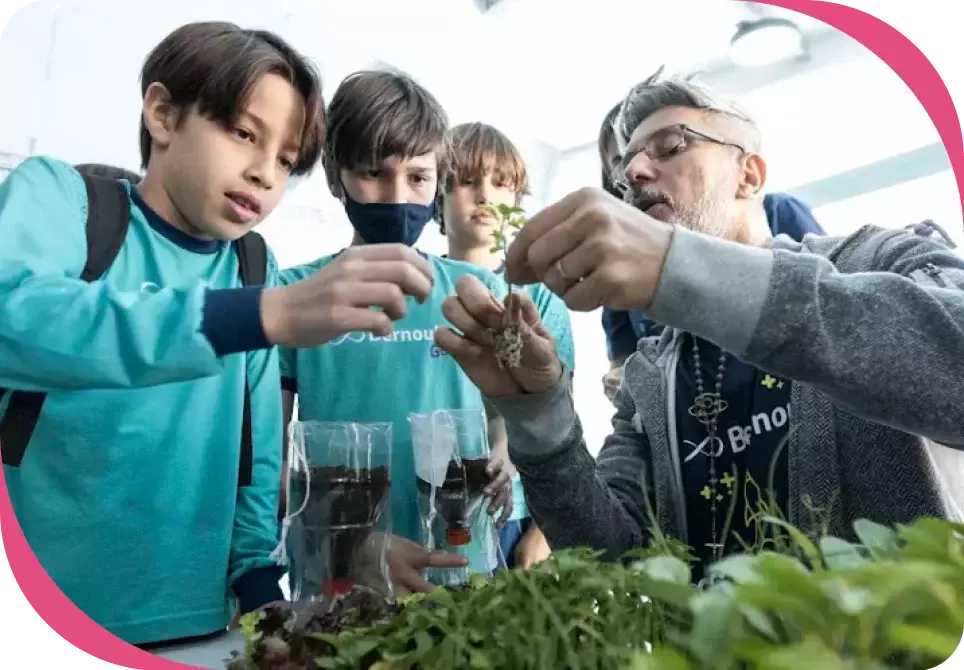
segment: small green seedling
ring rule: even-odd
[[[493,330],[496,357],[503,366],[513,368],[521,366],[523,339],[523,324],[519,321],[521,317],[518,310],[512,310],[512,285],[510,284],[504,303],[506,308],[502,328]],[[522,228],[526,221],[522,207],[507,205],[483,205],[479,208],[493,217],[498,224],[492,234],[493,239],[492,253],[502,252],[503,262],[507,261],[508,250],[513,238]]]
[[[511,236],[520,231],[526,222],[523,209],[517,206],[499,205],[483,205],[479,208],[496,219],[498,225],[493,234],[494,244],[490,251],[494,253],[502,251],[504,261],[508,252],[508,248],[512,241]]]

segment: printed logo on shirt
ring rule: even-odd
[[[393,331],[390,335],[383,337],[366,332],[353,332],[345,334],[329,342],[329,346],[340,346],[344,344],[360,344],[368,342],[382,344],[434,343],[434,334],[437,327],[432,328],[408,330],[402,329]]]
[[[770,433],[785,427],[790,420],[790,402],[783,406],[777,406],[770,412],[763,412],[753,415],[750,420],[750,425],[744,426],[738,425],[730,426],[725,432],[726,439],[733,454],[741,453],[750,446],[752,437]],[[690,450],[684,457],[684,463],[688,463],[701,454],[718,458],[723,454],[726,445],[722,436],[718,435],[712,439],[712,446],[708,435],[698,444],[689,440],[683,440],[684,445]]]

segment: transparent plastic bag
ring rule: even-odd
[[[288,568],[292,602],[342,598],[356,588],[367,588],[388,599],[393,598],[387,559],[391,534],[391,512],[388,504],[391,474],[392,427],[390,423],[368,424],[307,421],[292,423],[289,429],[287,492],[287,507],[279,549]]]
[[[425,579],[439,586],[463,586],[469,583],[470,575],[476,574],[489,579],[506,565],[500,549],[494,520],[488,513],[488,502],[484,490],[491,480],[486,470],[490,459],[485,411],[479,410],[438,410],[430,414],[410,414],[411,421],[422,544],[429,548],[463,555],[470,561],[467,569],[449,568],[430,569],[425,572]]]

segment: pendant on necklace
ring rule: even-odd
[[[694,403],[687,412],[705,426],[709,426],[715,423],[720,414],[725,411],[728,407],[727,401],[715,393],[701,393],[694,399]]]

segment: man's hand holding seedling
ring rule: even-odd
[[[592,311],[601,306],[619,310],[648,309],[656,293],[674,235],[675,226],[657,219],[599,189],[584,188],[547,207],[533,216],[515,238],[506,255],[506,276],[509,281],[524,284],[542,282],[565,302],[571,310]]]
[[[553,338],[541,323],[537,309],[526,292],[511,293],[508,308],[497,300],[478,278],[466,274],[456,283],[456,295],[448,298],[443,304],[442,313],[455,328],[438,328],[435,337],[436,344],[453,357],[464,371],[486,397],[498,397],[543,393],[553,388],[561,377],[563,366],[558,356]],[[508,318],[519,325],[520,339],[519,364],[515,366],[504,365],[497,355],[494,334]]]

